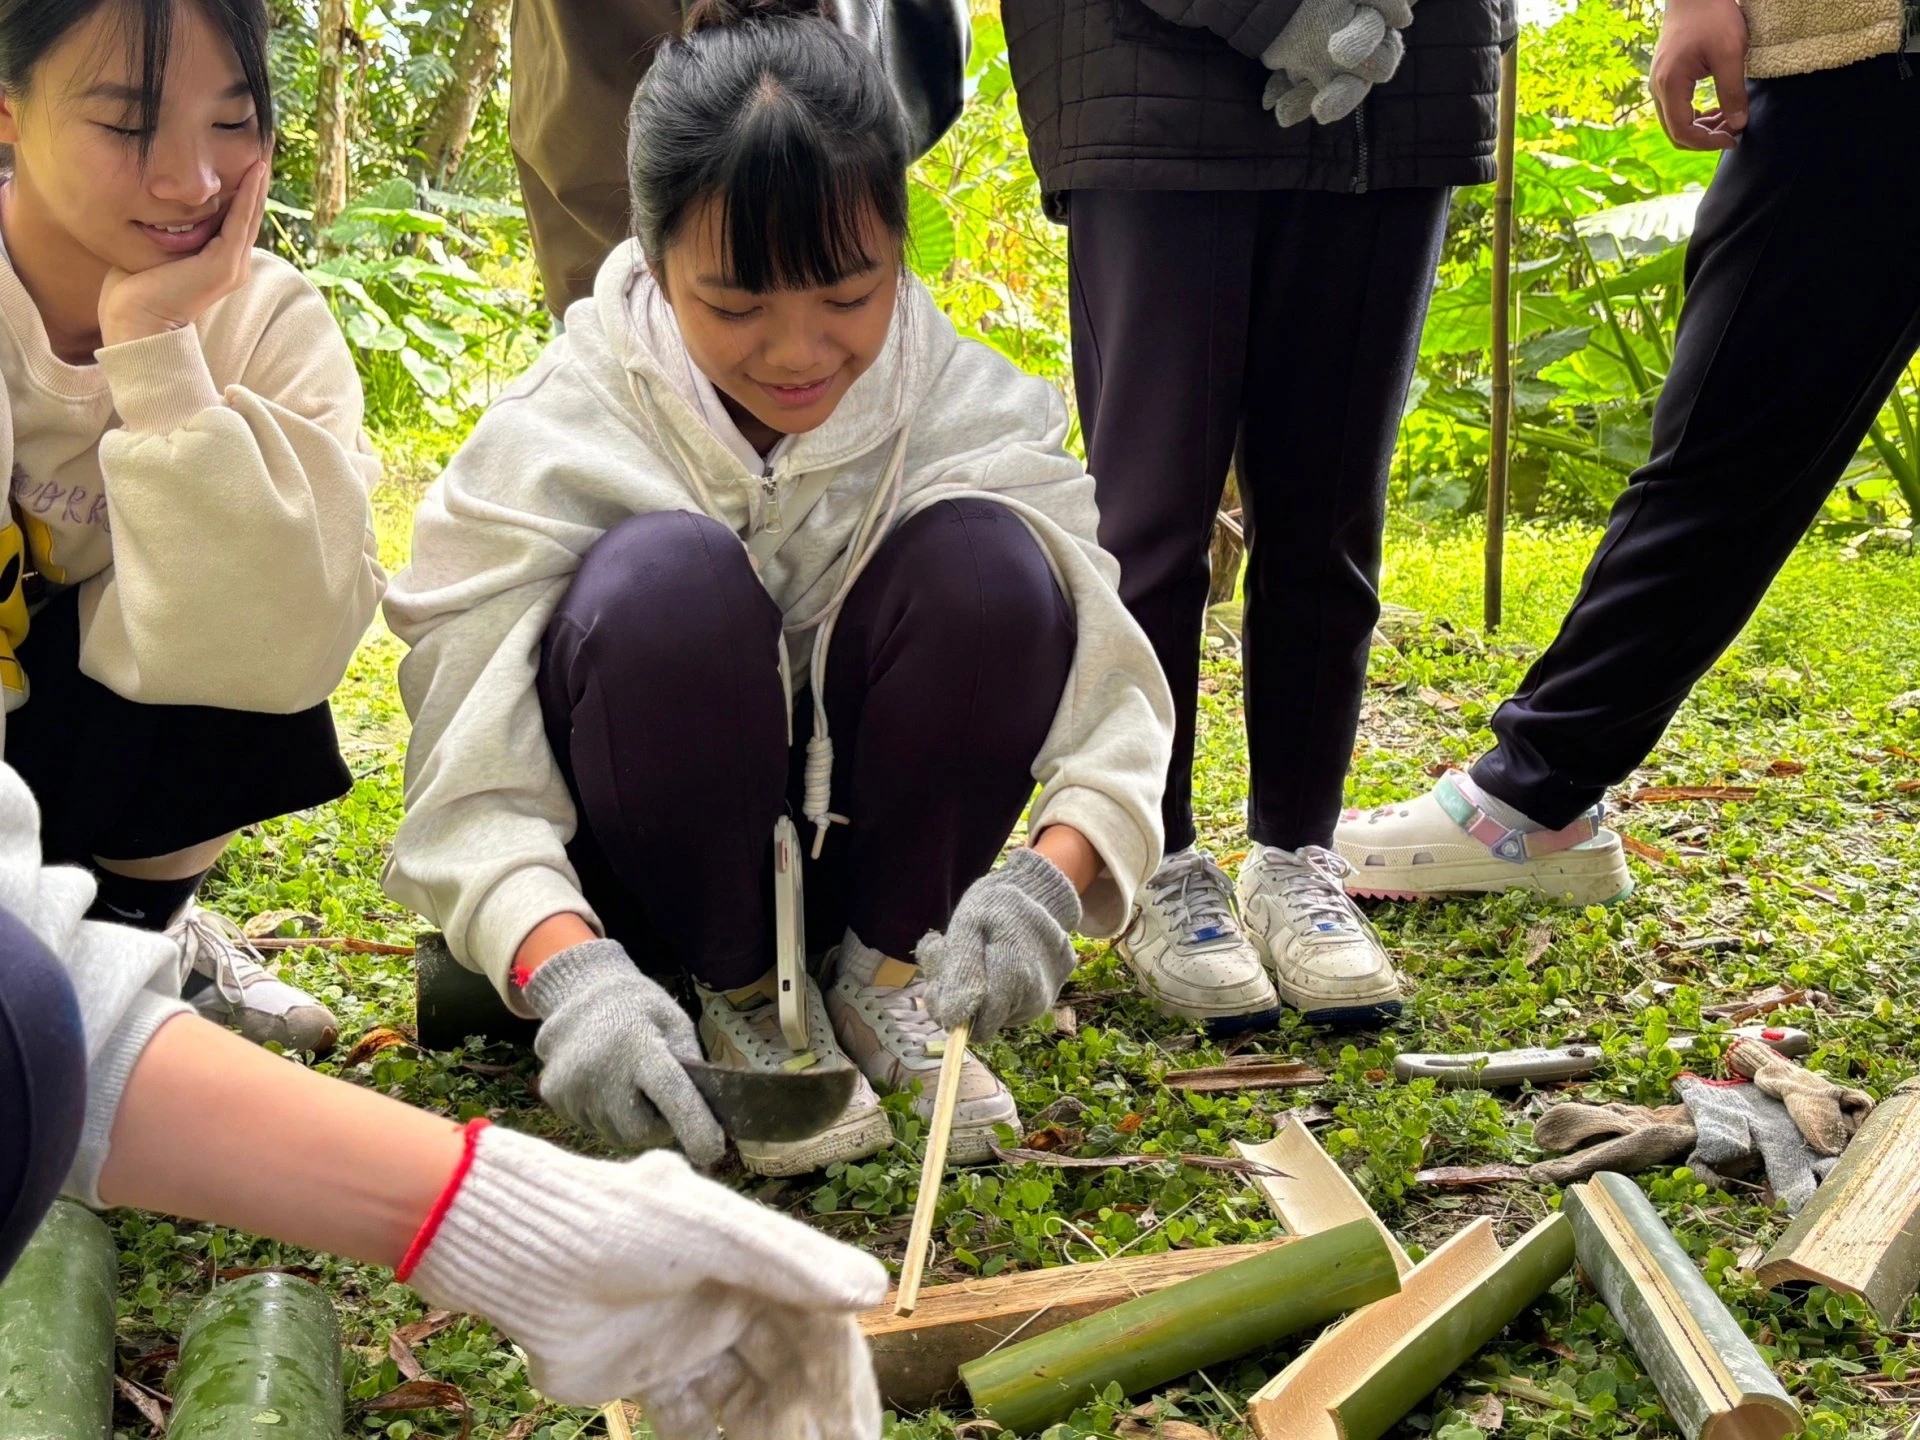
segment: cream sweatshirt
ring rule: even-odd
[[[19,918],[63,965],[78,1001],[89,1067],[84,1127],[79,1151],[64,1188],[78,1199],[99,1208],[97,1183],[108,1152],[113,1120],[136,1062],[155,1032],[170,1019],[191,1009],[178,997],[183,977],[181,945],[163,935],[83,918],[96,895],[94,877],[79,867],[42,867],[39,807],[16,771],[0,762],[0,906]]]
[[[568,309],[566,334],[489,411],[418,510],[411,566],[396,578],[386,606],[390,626],[412,648],[399,673],[413,729],[407,764],[407,808],[384,879],[389,893],[442,926],[455,957],[489,975],[511,1003],[508,971],[524,936],[549,915],[572,912],[594,921],[564,850],[579,820],[545,737],[535,686],[541,633],[585,555],[611,527],[632,514],[676,510],[711,513],[745,539],[780,513],[791,539],[761,568],[761,579],[794,627],[815,618],[838,586],[852,536],[905,428],[904,495],[895,523],[943,499],[984,495],[1020,515],[1046,551],[1077,621],[1078,648],[1052,728],[1035,760],[1032,828],[1063,822],[1085,833],[1104,865],[1085,901],[1087,933],[1110,936],[1125,925],[1135,889],[1161,856],[1160,800],[1174,725],[1170,693],[1147,640],[1117,598],[1118,563],[1098,546],[1093,481],[1064,447],[1069,421],[1060,395],[980,343],[962,340],[918,281],[904,286],[888,344],[826,423],[778,448],[765,475],[752,471],[702,416],[699,383],[669,310],[631,243],[605,262],[592,295]],[[797,487],[822,471],[829,477],[818,501],[802,515]],[[811,631],[792,634],[795,676],[803,675]]]
[[[1906,0],[1743,0],[1751,35],[1747,74],[1760,79],[1837,68],[1898,51],[1915,39],[1908,21]]]
[[[193,327],[101,349],[94,364],[73,366],[54,354],[38,311],[6,257],[0,254],[0,390],[12,429],[0,428],[0,463],[9,474],[15,535],[0,535],[0,565],[23,544],[32,566],[56,586],[80,586],[82,671],[130,700],[291,714],[324,701],[337,684],[384,591],[368,499],[380,465],[362,430],[363,398],[351,356],[320,294],[288,263],[256,250],[247,286],[214,304]],[[0,595],[0,634],[12,635],[8,607],[24,610],[10,589]],[[8,698],[11,709],[31,696],[31,675]]]

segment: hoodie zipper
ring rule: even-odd
[[[1352,184],[1353,194],[1367,193],[1369,187],[1370,145],[1366,104],[1364,99],[1353,113],[1355,132],[1355,163]]]
[[[780,507],[780,482],[775,473],[775,467],[771,461],[766,461],[759,481],[763,498],[762,529],[777,533],[783,528]]]

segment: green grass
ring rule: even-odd
[[[1701,686],[1639,778],[1758,786],[1754,802],[1628,807],[1616,821],[1672,862],[1635,866],[1639,890],[1614,910],[1563,911],[1520,898],[1374,911],[1413,984],[1405,1021],[1379,1036],[1329,1037],[1290,1022],[1257,1047],[1316,1061],[1332,1078],[1318,1093],[1190,1097],[1157,1083],[1166,1069],[1218,1060],[1219,1049],[1128,995],[1116,960],[1092,946],[1069,991],[1081,1028],[1070,1040],[1037,1028],[987,1048],[1029,1118],[1047,1111],[1077,1153],[1225,1152],[1231,1139],[1265,1139],[1281,1106],[1319,1100],[1333,1111],[1322,1139],[1408,1244],[1429,1249],[1476,1214],[1491,1215],[1506,1241],[1557,1202],[1551,1191],[1522,1186],[1448,1194],[1414,1184],[1422,1165],[1527,1161],[1538,1098],[1440,1092],[1387,1079],[1395,1050],[1599,1040],[1612,1062],[1585,1098],[1665,1101],[1672,1065],[1628,1053],[1647,1034],[1696,1022],[1700,1007],[1786,979],[1827,991],[1833,1009],[1782,1012],[1817,1035],[1813,1065],[1885,1094],[1920,1060],[1913,981],[1920,797],[1898,788],[1920,773],[1920,706],[1900,699],[1920,669],[1920,566],[1902,554],[1847,561],[1817,542],[1798,555],[1737,647]],[[1590,532],[1521,532],[1509,546],[1508,624],[1493,642],[1478,632],[1479,540],[1468,532],[1396,528],[1388,544],[1387,601],[1349,792],[1361,804],[1422,789],[1430,764],[1473,757],[1489,742],[1485,720],[1553,630],[1586,562]],[[998,1167],[957,1174],[941,1197],[935,1269],[944,1277],[1271,1236],[1271,1216],[1235,1178],[1168,1164],[1120,1171]],[[1920,1308],[1902,1331],[1882,1331],[1859,1304],[1825,1294],[1763,1294],[1743,1268],[1784,1223],[1754,1195],[1710,1192],[1683,1171],[1647,1177],[1656,1204],[1805,1407],[1815,1437],[1904,1435],[1903,1379],[1919,1359]],[[379,868],[399,812],[404,721],[391,682],[397,644],[381,630],[369,640],[335,704],[358,785],[339,805],[260,827],[233,849],[209,897],[237,917],[283,908],[320,914],[329,933],[404,940],[420,925],[379,892]],[[1505,1385],[1505,1436],[1670,1435],[1655,1393],[1598,1301],[1571,1276],[1410,1416],[1400,1435],[1475,1436],[1460,1412],[1486,1384]],[[124,1361],[169,1344],[187,1308],[221,1267],[281,1263],[313,1267],[336,1296],[347,1329],[351,1396],[363,1399],[399,1383],[385,1341],[421,1307],[387,1272],[293,1252],[234,1233],[120,1214]],[[885,1158],[793,1181],[741,1183],[757,1196],[896,1261],[907,1229],[921,1127],[897,1099],[890,1104],[901,1143]],[[528,1092],[529,1060],[506,1053],[423,1054],[398,1046],[350,1069],[339,1059],[321,1068],[425,1106],[560,1134]],[[429,1374],[463,1388],[479,1434],[567,1439],[600,1430],[590,1414],[541,1407],[516,1351],[481,1324],[462,1322],[415,1347]],[[1206,843],[1225,856],[1244,849],[1237,667],[1225,640],[1211,641],[1197,793]],[[312,950],[288,956],[289,971],[341,1014],[347,1043],[377,1026],[405,1026],[413,1016],[408,961]],[[1235,1438],[1244,1396],[1297,1352],[1291,1345],[1193,1377],[1160,1397],[1159,1408]],[[454,1415],[355,1419],[351,1434],[457,1434]],[[411,483],[383,496],[381,519],[390,560],[402,555]],[[1097,1404],[1052,1436],[1111,1435],[1128,1407]],[[981,1434],[937,1413],[898,1420],[901,1440]],[[1676,941],[1725,936],[1719,948],[1679,950]],[[430,444],[403,471],[430,473]]]

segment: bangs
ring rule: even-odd
[[[741,119],[730,161],[711,192],[725,277],[733,287],[756,293],[832,286],[886,262],[867,251],[875,220],[885,234],[899,234],[905,229],[904,185],[888,163],[875,164],[872,153],[828,145],[817,124],[788,94],[762,92]]]
[[[232,48],[256,110],[256,128],[263,145],[273,133],[274,116],[265,46],[266,18],[259,0],[116,0],[128,72],[134,78],[141,159],[145,161],[160,121],[167,65],[175,38],[176,5],[192,3]]]

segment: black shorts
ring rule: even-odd
[[[4,760],[21,774],[40,806],[44,863],[85,863],[92,859],[133,860],[167,855],[236,831],[244,826],[337,799],[352,787],[327,703],[287,716],[203,706],[146,705],[128,700],[80,672],[77,588],[53,596],[35,615],[17,654],[28,679],[29,700],[5,719]]]

